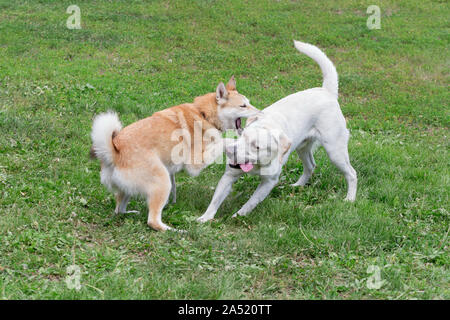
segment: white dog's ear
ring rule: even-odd
[[[216,99],[218,103],[219,104],[223,104],[228,97],[228,92],[225,86],[222,82],[220,82],[216,89]]]
[[[226,86],[226,89],[230,91],[235,90],[236,90],[236,83],[234,75],[230,78],[230,79]]]
[[[247,126],[253,122],[257,120],[258,120],[258,115],[254,115],[256,116],[249,117],[246,121],[246,126]]]
[[[280,132],[279,139],[279,162],[282,163],[282,160],[284,156],[291,146],[291,140],[282,132]]]

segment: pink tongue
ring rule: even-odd
[[[245,163],[247,164],[239,164],[240,168],[245,172],[248,172],[252,170],[253,168],[253,164],[249,163]]]

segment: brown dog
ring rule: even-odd
[[[221,138],[221,133],[228,129],[241,129],[241,118],[255,115],[260,111],[252,106],[247,98],[236,91],[236,83],[233,76],[226,86],[222,83],[217,86],[216,93],[211,93],[195,98],[194,102],[175,106],[155,113],[151,116],[131,124],[123,129],[116,113],[110,112],[98,115],[94,120],[91,136],[93,144],[90,154],[101,161],[101,182],[116,194],[116,213],[125,213],[128,202],[131,196],[140,194],[146,196],[149,209],[148,225],[156,230],[172,229],[161,221],[162,210],[172,192],[174,202],[176,198],[175,173],[185,168],[190,175],[196,176],[222,152],[222,144],[216,140]]]

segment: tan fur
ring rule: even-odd
[[[178,129],[187,129],[192,138],[194,135],[194,121],[202,121],[203,132],[212,128],[222,131],[221,124],[217,117],[217,105],[215,102],[215,94],[212,93],[195,99],[194,104],[184,104],[176,106],[157,112],[151,116],[136,122],[126,127],[119,132],[113,140],[113,143],[118,152],[114,154],[114,161],[117,167],[122,168],[127,168],[139,166],[143,163],[139,161],[148,162],[148,153],[153,153],[159,157],[164,165],[169,165],[171,161],[171,152],[173,148],[180,141],[171,141],[171,136],[174,131]],[[190,153],[193,155],[193,145]],[[202,116],[202,111],[205,117]]]

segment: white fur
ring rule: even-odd
[[[113,132],[119,133],[122,128],[122,125],[116,113],[112,111],[108,111],[108,112],[97,115],[94,120],[91,134],[92,144],[96,157],[102,161],[102,168],[100,174],[101,183],[107,187],[111,191],[122,190],[126,195],[124,199],[120,210],[124,212],[130,195],[144,194],[144,190],[132,179],[128,179],[123,175],[126,175],[126,171],[117,169],[113,162],[113,149],[112,138]]]
[[[91,137],[93,145],[92,145],[96,155],[105,165],[109,166],[113,164],[112,151],[113,153],[112,136],[113,132],[117,133],[122,129],[122,125],[119,119],[117,113],[110,111],[109,112],[103,113],[96,116],[93,122]]]
[[[338,75],[334,65],[324,53],[320,49],[313,45],[294,40],[294,44],[297,49],[298,50],[311,58],[318,63],[321,69],[323,76],[323,83],[322,87],[326,89],[331,93],[337,98],[338,96]]]
[[[293,186],[302,186],[307,183],[315,167],[313,152],[317,144],[323,145],[330,159],[341,171],[347,180],[348,188],[346,200],[354,201],[356,196],[357,180],[356,173],[350,164],[347,148],[349,133],[346,127],[346,122],[337,100],[338,88],[338,78],[335,67],[322,51],[315,46],[295,41],[295,47],[315,60],[321,68],[324,76],[323,87],[304,90],[288,96],[276,102],[262,111],[255,121],[251,122],[244,130],[241,137],[237,139],[234,145],[227,145],[226,150],[228,157],[238,163],[249,162],[254,163],[254,167],[249,173],[261,176],[262,182],[249,200],[235,215],[246,215],[269,194],[273,187],[277,184],[282,167],[288,159],[291,152],[296,150],[303,163],[304,170],[302,175]],[[213,219],[220,205],[230,192],[232,184],[243,174],[243,170],[227,167],[226,171],[219,183],[207,211],[197,220],[204,222]],[[281,148],[277,145],[269,149],[257,139],[263,129],[274,138],[265,141],[274,141],[279,144],[280,131],[290,143],[289,149],[280,160],[278,156]],[[262,154],[265,158],[269,157],[269,163],[262,161]],[[257,151],[255,144],[260,144]]]

